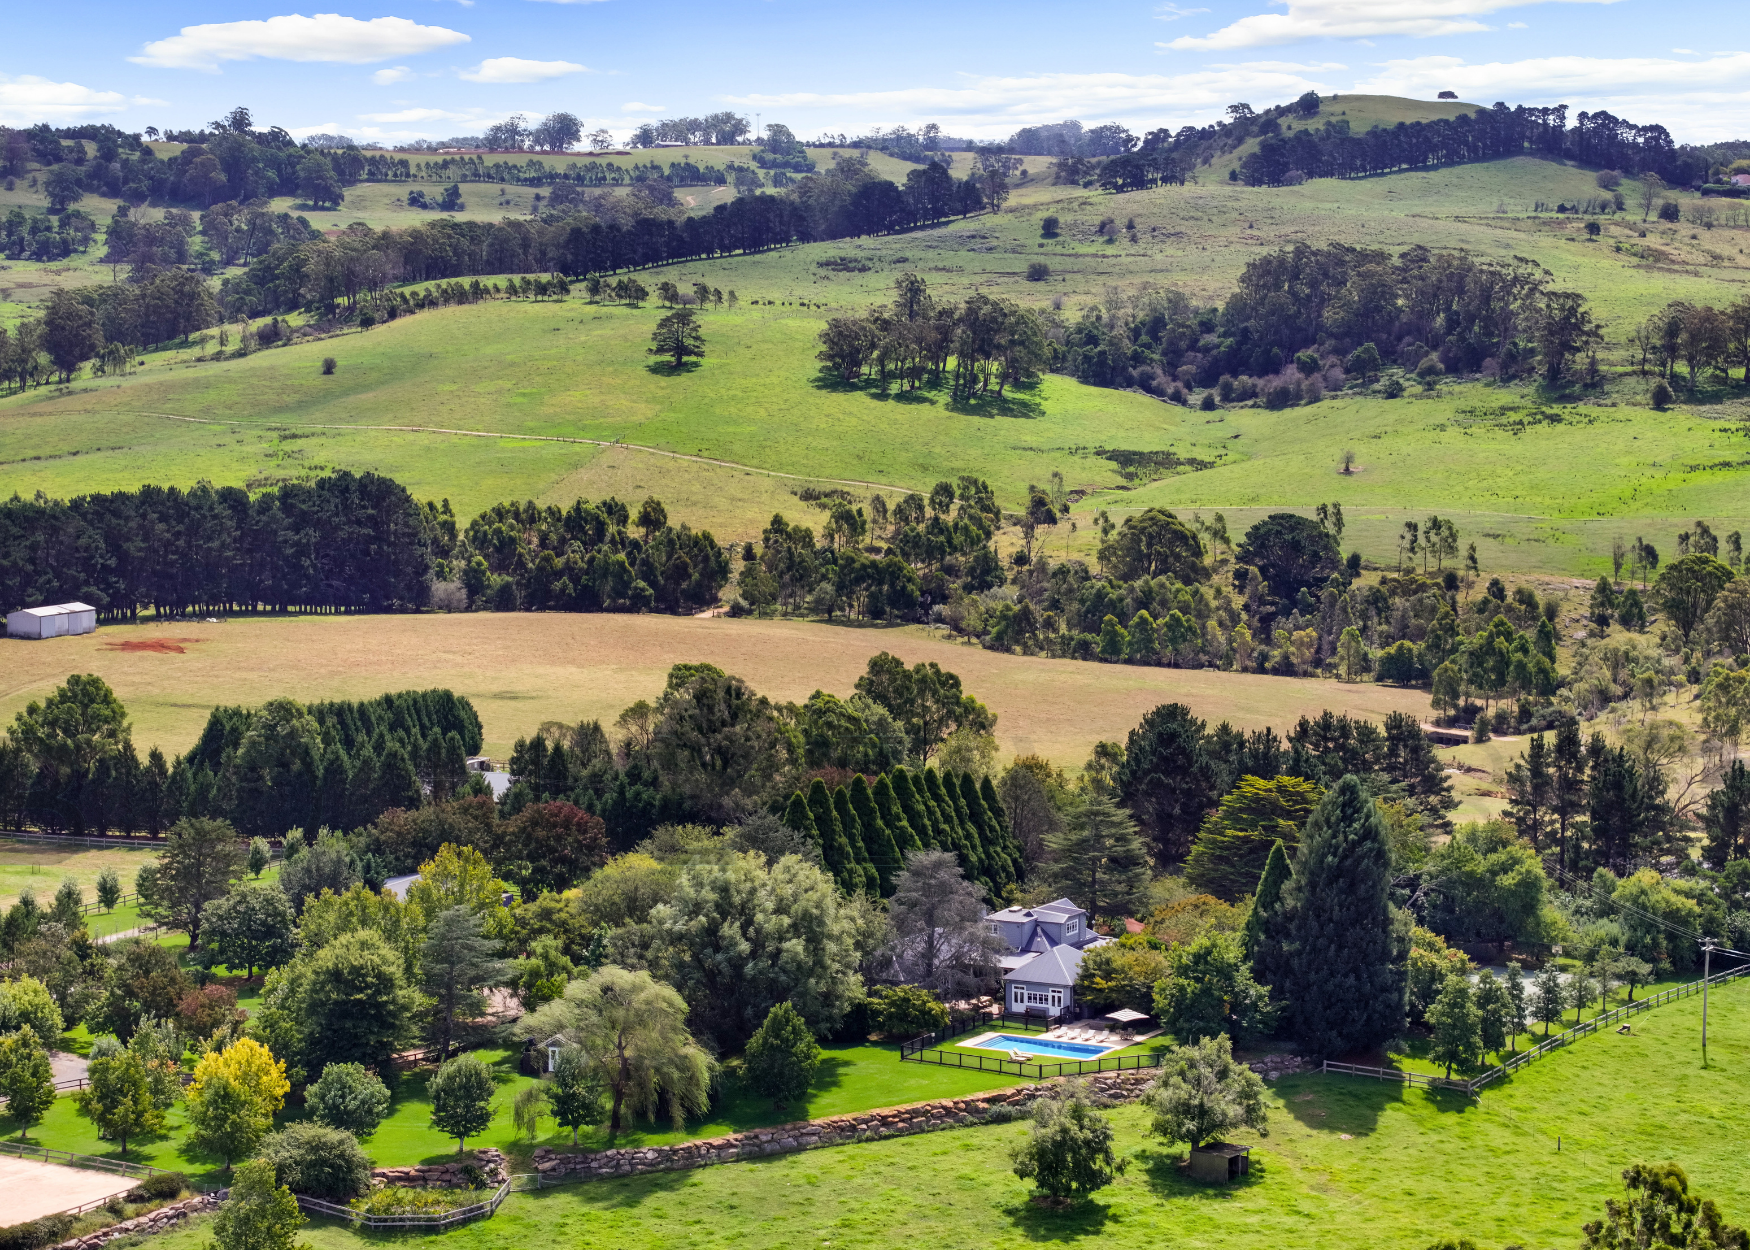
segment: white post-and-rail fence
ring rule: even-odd
[[[1718,985],[1750,974],[1750,963],[1692,982],[1662,990],[1643,999],[1623,1004],[1577,1024],[1473,1078],[1451,1079],[1416,1072],[1326,1061],[1321,1066],[1321,1072],[1364,1077],[1432,1089],[1453,1089],[1475,1099],[1486,1086],[1581,1038],[1626,1021],[1632,1016],[1702,992],[1704,986]]]

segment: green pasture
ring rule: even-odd
[[[1351,392],[1280,413],[1250,407],[1207,413],[1052,375],[1004,397],[964,405],[930,388],[906,395],[838,385],[813,367],[818,310],[760,305],[706,313],[707,359],[677,377],[643,351],[660,309],[571,302],[508,301],[429,311],[372,329],[212,364],[160,356],[127,379],[97,379],[0,401],[0,492],[62,496],[162,482],[267,486],[342,468],[387,472],[422,498],[448,498],[464,518],[499,500],[661,496],[671,513],[732,540],[752,539],[774,511],[811,516],[794,491],[841,482],[855,494],[922,489],[961,472],[987,477],[1010,508],[1055,470],[1087,497],[1042,541],[1048,554],[1090,554],[1096,540],[1092,513],[1104,507],[1116,518],[1147,506],[1226,514],[1231,534],[1270,511],[1340,501],[1349,524],[1344,543],[1375,563],[1393,564],[1403,520],[1453,514],[1488,569],[1596,577],[1614,540],[1644,536],[1665,550],[1694,516],[1725,533],[1750,519],[1742,484],[1750,456],[1740,404],[1646,408],[1643,380],[1623,378],[1605,400],[1573,405],[1542,402],[1531,388],[1465,383],[1391,400]],[[1099,449],[1168,450],[1213,467],[1128,483]],[[723,284],[711,265],[677,274]],[[1344,450],[1356,451],[1355,472],[1340,472]],[[332,354],[340,369],[323,377],[319,361]]]
[[[1690,999],[1637,1020],[1633,1034],[1590,1037],[1483,1094],[1481,1101],[1358,1079],[1311,1074],[1282,1080],[1272,1087],[1270,1136],[1234,1135],[1254,1148],[1252,1177],[1233,1187],[1212,1188],[1189,1182],[1176,1165],[1183,1152],[1148,1135],[1148,1114],[1132,1104],[1111,1112],[1128,1167],[1122,1179],[1081,1206],[1059,1213],[1030,1202],[1030,1187],[1013,1176],[1008,1152],[1029,1130],[1020,1122],[830,1148],[740,1164],[565,1186],[512,1196],[495,1217],[440,1235],[455,1250],[562,1243],[592,1250],[638,1245],[886,1247],[914,1243],[969,1250],[1007,1242],[1149,1250],[1167,1242],[1196,1250],[1403,1248],[1464,1236],[1486,1245],[1569,1246],[1621,1189],[1617,1174],[1630,1162],[1675,1160],[1687,1170],[1694,1191],[1714,1199],[1734,1224],[1750,1220],[1750,1179],[1738,1164],[1741,1070],[1750,1053],[1750,1011],[1742,985],[1712,996],[1709,1068],[1700,1064],[1699,1004]],[[301,1233],[316,1250],[352,1250],[372,1240],[331,1222],[316,1221]],[[211,1236],[204,1219],[163,1236],[163,1250],[193,1250]],[[409,1233],[396,1241],[428,1243]]]
[[[113,846],[89,849],[75,845],[0,837],[0,907],[10,906],[27,890],[33,892],[40,904],[47,908],[64,879],[70,878],[79,884],[87,904],[97,903],[96,882],[104,868],[114,868],[121,880],[124,893],[132,892],[134,879],[141,867],[155,858],[155,850],[144,847]],[[106,916],[95,911],[88,919],[94,934],[99,931],[94,924]]]

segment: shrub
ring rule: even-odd
[[[1660,380],[1655,383],[1652,389],[1650,398],[1652,406],[1657,410],[1663,410],[1670,405],[1673,399],[1673,393],[1666,381]]]
[[[1661,221],[1674,223],[1680,221],[1681,215],[1681,209],[1678,202],[1671,200],[1666,200],[1660,204],[1658,216]]]
[[[322,374],[325,376],[334,374],[338,363],[334,357],[325,357],[322,362]]]
[[[1030,262],[1027,268],[1026,275],[1026,280],[1035,282],[1048,280],[1050,273],[1050,267],[1047,263],[1040,261]]]
[[[1214,391],[1205,391],[1199,406],[1202,411],[1209,412],[1216,411],[1218,407]]]
[[[1095,1110],[1084,1083],[1070,1080],[1054,1097],[1041,1098],[1034,1104],[1032,1136],[1013,1150],[1015,1175],[1034,1181],[1040,1196],[1056,1206],[1071,1206],[1112,1181],[1125,1170],[1127,1161],[1117,1158],[1112,1147],[1114,1132],[1108,1120]]]
[[[1048,215],[1042,219],[1041,232],[1045,237],[1056,237],[1059,231],[1060,221],[1056,215]]]
[[[75,1224],[75,1217],[69,1214],[61,1213],[43,1217],[7,1228],[0,1229],[0,1250],[37,1250],[41,1247],[53,1245],[68,1238]]]
[[[381,1079],[358,1063],[331,1063],[325,1067],[320,1078],[306,1090],[306,1104],[317,1122],[362,1137],[370,1136],[389,1112],[390,1093]]]
[[[188,1177],[181,1172],[167,1172],[153,1175],[141,1183],[137,1188],[148,1200],[169,1200],[177,1198],[190,1187]]]
[[[808,1025],[789,1002],[779,1002],[772,1007],[765,1020],[752,1036],[745,1049],[746,1072],[749,1083],[755,1090],[780,1105],[805,1099],[820,1060],[820,1049]]]
[[[1608,169],[1598,171],[1595,177],[1596,184],[1599,188],[1607,190],[1614,190],[1621,185],[1623,179],[1620,172]]]
[[[1384,380],[1381,386],[1381,394],[1388,399],[1395,399],[1401,397],[1405,391],[1405,384],[1401,376],[1394,375]]]
[[[941,1029],[949,1023],[949,1011],[930,991],[917,986],[878,987],[869,997],[869,1022],[875,1030],[889,1036],[909,1038]]]
[[[333,1201],[343,1201],[370,1191],[371,1163],[352,1134],[312,1122],[297,1122],[266,1138],[262,1143],[260,1157],[272,1163],[277,1183],[294,1191]]]

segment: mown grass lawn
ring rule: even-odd
[[[1232,1135],[1254,1146],[1254,1175],[1237,1187],[1205,1188],[1182,1178],[1174,1150],[1148,1135],[1146,1113],[1133,1105],[1112,1112],[1129,1168],[1119,1182],[1079,1209],[1057,1214],[1029,1202],[1029,1188],[1012,1175],[1008,1151],[1029,1131],[1024,1124],[999,1125],[840,1147],[750,1163],[561,1187],[512,1197],[495,1217],[442,1235],[452,1250],[507,1250],[558,1244],[589,1250],[631,1250],[635,1247],[889,1247],[915,1244],[957,1250],[1021,1243],[1155,1250],[1162,1246],[1215,1250],[1348,1249],[1418,1250],[1444,1237],[1468,1236],[1483,1246],[1567,1247],[1620,1189],[1617,1173],[1631,1162],[1675,1160],[1734,1223],[1750,1222],[1750,1174],[1741,1165],[1743,1070],[1750,1057],[1750,994],[1739,984],[1712,997],[1709,1069],[1700,1067],[1699,1004],[1689,999],[1636,1021],[1634,1034],[1592,1037],[1486,1093],[1480,1102],[1355,1079],[1310,1075],[1286,1079],[1273,1086],[1270,1136]],[[315,1222],[302,1233],[316,1250],[353,1250],[373,1240],[331,1223]],[[162,1250],[195,1250],[210,1234],[206,1220],[165,1236]],[[425,1243],[409,1233],[395,1243]]]
[[[710,1113],[675,1131],[667,1121],[629,1120],[616,1145],[662,1145],[772,1125],[1023,1084],[1013,1076],[899,1062],[895,1045],[828,1043],[809,1098],[781,1109],[742,1085],[738,1060],[726,1064],[719,1101]],[[444,1161],[454,1156],[458,1144],[430,1126],[429,1068],[399,1073],[391,1086],[391,1112],[364,1147],[380,1167]],[[516,1092],[536,1079],[517,1073],[520,1046],[479,1049],[472,1053],[492,1067],[497,1087],[492,1124],[484,1134],[467,1142],[469,1147],[493,1146],[524,1157],[537,1145],[570,1148],[572,1135],[548,1120],[534,1142],[515,1136],[509,1111]],[[126,1158],[203,1177],[215,1175],[223,1162],[188,1145],[182,1105],[169,1112],[163,1133],[131,1140]],[[117,1143],[100,1140],[92,1123],[78,1112],[75,1098],[63,1095],[40,1125],[30,1131],[30,1140],[55,1148],[112,1158],[124,1158]],[[608,1146],[606,1129],[585,1129],[578,1138],[581,1148],[598,1149]],[[91,1036],[83,1027],[64,1037],[62,1048],[88,1052]],[[292,1105],[276,1119],[281,1125],[305,1118],[302,1106]],[[0,1136],[16,1136],[16,1124],[0,1114]],[[253,988],[239,999],[246,1007],[260,992]]]

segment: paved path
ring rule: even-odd
[[[105,1171],[69,1167],[0,1155],[0,1226],[20,1223],[128,1191],[138,1184],[137,1180]]]

